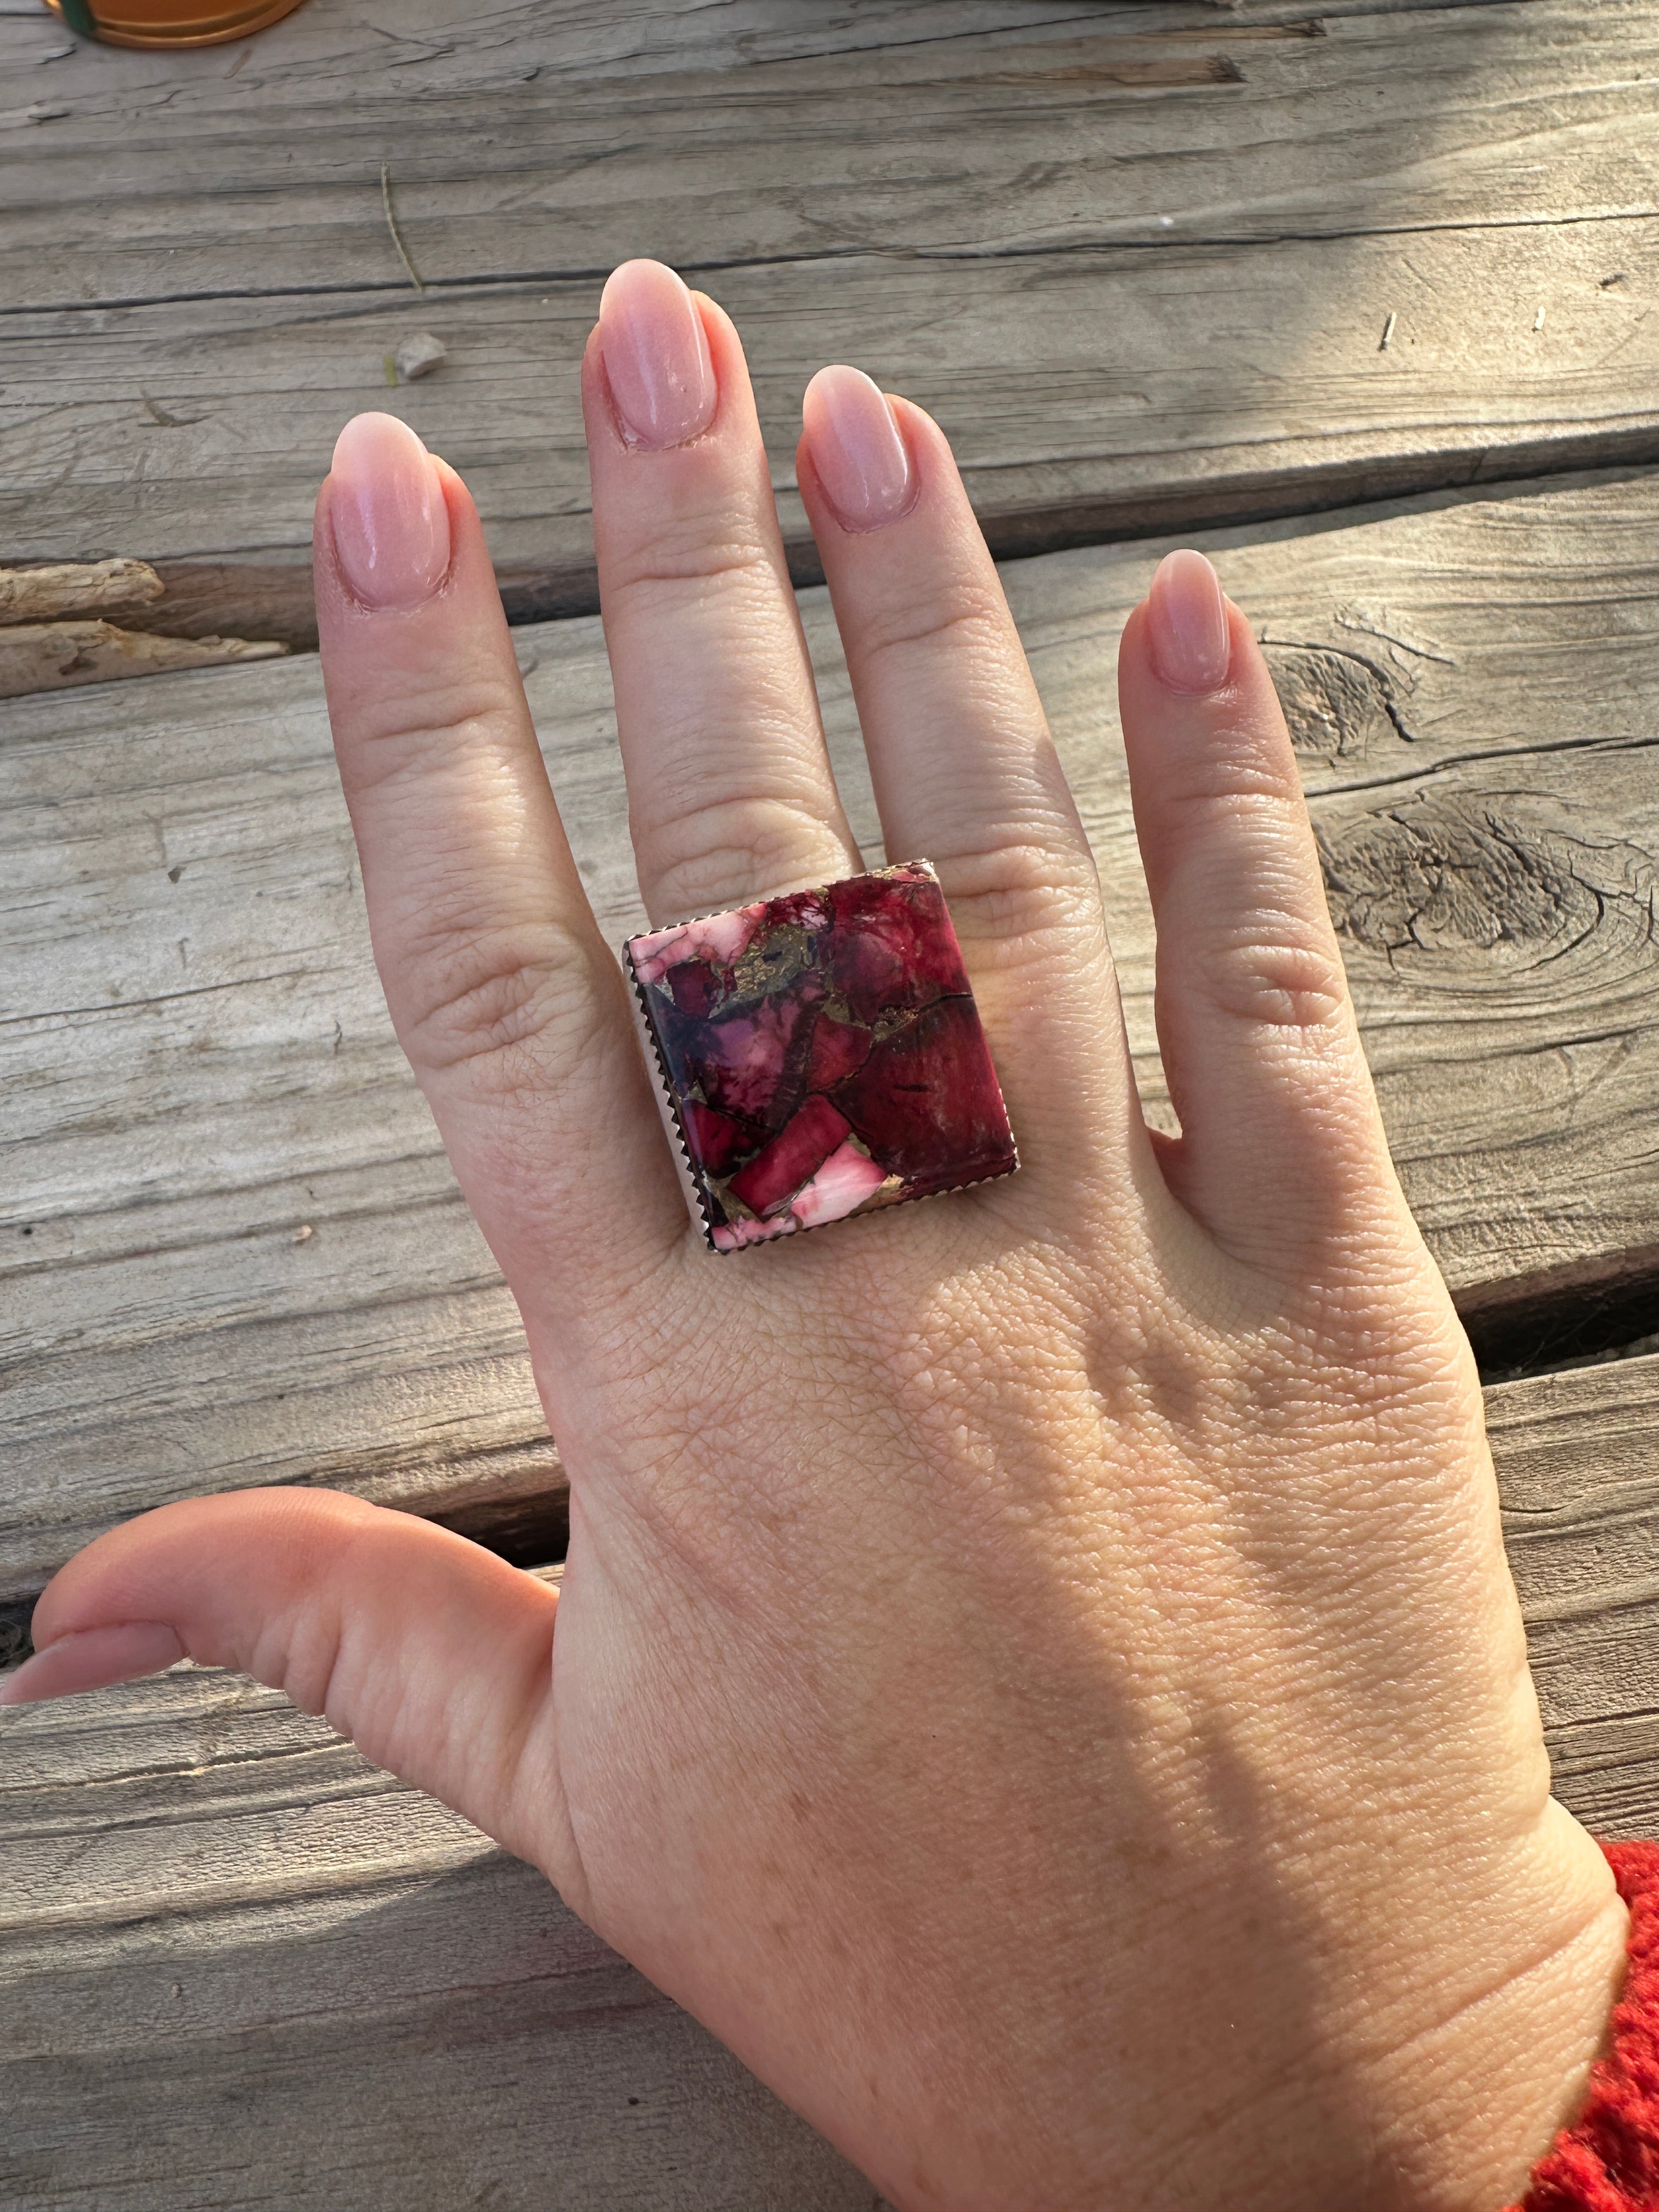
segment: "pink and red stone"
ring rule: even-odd
[[[1008,1118],[941,890],[927,863],[909,863],[631,939],[624,949],[709,1243],[722,1251],[1011,1173],[1018,1164]]]

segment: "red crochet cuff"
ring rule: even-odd
[[[1601,1844],[1630,1914],[1626,1982],[1611,2020],[1612,2048],[1592,2067],[1583,2109],[1533,2171],[1525,2199],[1507,2212],[1659,2212],[1659,1844],[1649,1841]]]

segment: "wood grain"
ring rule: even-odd
[[[467,472],[518,621],[595,603],[574,369],[606,267],[641,249],[679,261],[736,312],[749,339],[797,575],[813,574],[790,470],[799,390],[820,359],[851,356],[939,414],[1003,555],[1659,454],[1655,286],[1656,0],[1336,0],[1319,9],[1038,0],[874,0],[829,14],[787,0],[403,2],[387,28],[343,0],[316,0],[249,47],[150,58],[74,45],[30,0],[0,4],[0,559],[151,556],[164,596],[115,618],[181,638],[313,639],[305,547],[313,487],[345,414],[391,405]],[[372,970],[313,666],[289,663],[89,689],[9,709],[0,744],[0,899],[9,953],[0,1030],[10,1171],[0,1199],[0,1664],[44,1576],[99,1527],[164,1498],[246,1482],[332,1482],[447,1520],[527,1565],[560,1547],[564,1498],[515,1319],[391,1038]],[[21,2212],[629,2206],[643,2212],[879,2211],[868,2185],[562,1908],[542,1879],[264,1690],[188,1668],[64,1707],[0,1713],[0,2201]],[[1206,542],[1263,631],[1301,750],[1370,1053],[1408,1191],[1477,1332],[1658,1282],[1652,773],[1659,482],[1632,477],[1213,534]],[[1497,1386],[1487,1406],[1559,1794],[1602,1834],[1656,1832],[1659,1361],[1650,1358]],[[1149,1016],[1150,940],[1109,698],[1115,635],[1160,544],[1020,562],[1007,580],[1100,854],[1143,1087],[1166,1116]],[[521,630],[520,650],[580,860],[612,935],[635,919],[598,626]],[[878,849],[844,680],[821,594],[805,604],[854,816]],[[416,328],[450,349],[431,378],[388,391],[383,360]],[[425,294],[409,289],[380,205],[382,162]]]
[[[526,1559],[548,1541],[562,1478],[538,1407],[515,1312],[463,1204],[390,1030],[373,967],[314,662],[292,660],[16,702],[0,755],[0,902],[10,956],[0,1058],[11,1140],[0,1212],[1,1352],[9,1413],[0,1446],[0,1599],[19,1611],[66,1553],[109,1522],[167,1498],[248,1483],[325,1481],[447,1518]],[[1542,1290],[1571,1297],[1656,1270],[1659,1187],[1649,1131],[1659,1066],[1659,965],[1651,908],[1659,819],[1651,702],[1659,683],[1659,477],[1644,476],[1212,536],[1207,546],[1264,634],[1297,731],[1368,1044],[1407,1189],[1461,1301],[1477,1324]],[[1047,556],[1003,572],[1099,857],[1140,1079],[1154,1115],[1165,1113],[1151,1020],[1152,943],[1112,708],[1115,640],[1160,550],[1156,544]],[[579,620],[514,634],[577,859],[610,937],[638,920],[599,626]],[[880,844],[844,675],[822,592],[803,599],[842,782],[867,851]]]
[[[235,2212],[276,2203],[286,2212],[397,2212],[413,2203],[525,2212],[626,2204],[632,2212],[879,2212],[875,2193],[730,2057],[568,1914],[544,1881],[439,1806],[372,1769],[327,1729],[245,1679],[190,1668],[87,1698],[0,1712],[0,2199],[17,2212]],[[1659,1832],[1659,1358],[1648,1358],[1494,1387],[1486,1395],[1510,1553],[1524,1607],[1559,1796],[1600,1835]]]
[[[482,501],[496,555],[540,614],[593,604],[586,472],[574,372],[605,269],[632,251],[676,259],[720,295],[746,331],[787,526],[811,569],[791,471],[800,390],[822,359],[854,358],[940,416],[1000,552],[1272,514],[1540,470],[1659,458],[1659,319],[1650,317],[1659,169],[1644,82],[1659,69],[1659,0],[1513,0],[1507,5],[1322,14],[1322,36],[1207,7],[1046,10],[944,8],[921,35],[890,9],[811,31],[778,8],[692,32],[692,10],[643,7],[603,30],[596,10],[507,11],[467,30],[432,9],[372,67],[345,0],[313,0],[233,77],[216,57],[121,58],[85,49],[38,70],[64,113],[0,137],[0,282],[8,374],[0,413],[0,541],[18,558],[122,552],[176,565],[180,589],[146,623],[307,641],[304,560],[312,495],[339,422],[360,406],[392,406],[465,471]],[[414,329],[433,331],[450,358],[420,385],[387,390],[383,360]],[[410,289],[387,233],[379,183],[384,161],[424,294]],[[227,562],[262,571],[258,606],[222,574]],[[55,31],[0,21],[0,37],[46,42]]]

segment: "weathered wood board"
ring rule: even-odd
[[[0,923],[8,947],[0,1068],[9,1140],[0,1220],[7,1421],[0,1439],[0,1601],[21,1606],[66,1553],[100,1527],[167,1498],[252,1482],[328,1481],[437,1514],[534,1558],[561,1476],[544,1430],[513,1305],[462,1203],[391,1033],[370,963],[351,841],[332,766],[316,662],[295,659],[47,696],[10,707],[0,749]],[[1621,1282],[1659,1263],[1659,1172],[1650,1133],[1659,1067],[1659,964],[1652,911],[1659,793],[1651,769],[1659,672],[1659,477],[1650,475],[1212,536],[1205,541],[1263,632],[1297,730],[1370,1053],[1407,1190],[1462,1304],[1478,1320],[1538,1291]],[[1099,855],[1143,1087],[1160,1110],[1149,995],[1152,944],[1117,744],[1111,674],[1116,634],[1161,549],[1156,544],[1078,551],[1006,566],[1005,575]],[[637,916],[599,625],[585,619],[516,633],[553,775],[596,906],[615,939]],[[845,683],[822,593],[804,599],[835,745],[860,836],[878,843]]]
[[[361,406],[392,406],[469,476],[522,615],[592,605],[589,519],[574,369],[605,270],[629,252],[654,252],[701,276],[746,331],[788,530],[803,527],[791,472],[801,388],[821,361],[850,357],[937,411],[955,440],[994,545],[1004,553],[1559,467],[1659,458],[1659,318],[1652,317],[1659,143],[1650,127],[1659,0],[1510,0],[1504,5],[1321,11],[1179,6],[1032,9],[1018,0],[854,11],[833,25],[765,0],[732,10],[510,8],[458,27],[429,0],[414,27],[372,34],[342,0],[316,0],[234,60],[70,52],[55,25],[0,18],[0,46],[41,118],[0,133],[0,557],[135,554],[162,562],[169,593],[144,626],[304,641],[312,630],[303,558],[312,497],[339,422]],[[386,389],[386,352],[428,328],[450,348],[444,368],[417,386]],[[428,289],[411,289],[385,219],[383,163],[404,240]]]
[[[401,2212],[410,2204],[538,2212],[628,2207],[628,2212],[877,2212],[875,2193],[706,2035],[574,1920],[544,1882],[437,1805],[378,1773],[323,1725],[241,1678],[187,1668],[92,1698],[0,1713],[0,2198],[11,2212]],[[1659,1824],[1659,1358],[1648,1358],[1494,1387],[1487,1407],[1559,1796],[1600,1834],[1654,1834]]]
[[[1488,1425],[1504,1501],[1506,1545],[1528,1621],[1529,1655],[1551,1748],[1556,1793],[1598,1836],[1659,1836],[1659,1356],[1650,1355],[1498,1384],[1486,1392]]]
[[[439,1806],[368,1766],[349,1745],[244,1678],[185,1668],[91,1699],[6,1714],[0,1724],[0,2200],[10,2212],[58,2212],[93,2204],[131,2212],[205,2212],[208,2207],[350,2208],[349,2212],[625,2207],[635,2212],[747,2212],[764,2203],[800,2212],[870,2212],[875,2193],[715,2043],[566,1912],[546,1881]]]

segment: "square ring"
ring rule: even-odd
[[[1008,1115],[939,879],[930,864],[917,860],[630,938],[623,949],[659,1083],[659,1095],[690,1209],[713,1249],[726,1251],[1011,1174],[1018,1164]]]

